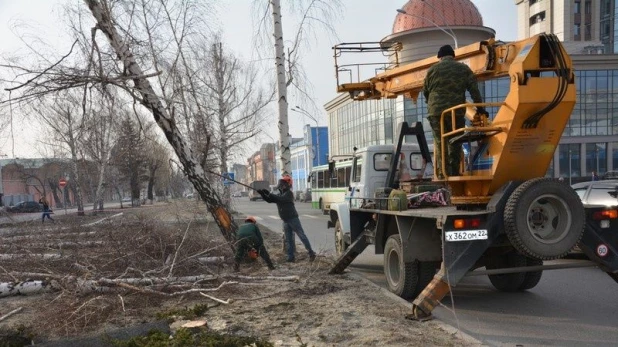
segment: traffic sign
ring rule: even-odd
[[[233,172],[223,173],[224,178],[223,183],[225,185],[231,185],[235,183],[233,182],[235,174]]]
[[[67,182],[64,178],[60,178],[59,183],[58,181],[58,185],[62,188],[64,188],[66,186]]]

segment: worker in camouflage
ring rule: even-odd
[[[424,81],[423,93],[428,106],[428,120],[432,129],[434,144],[435,161],[434,165],[436,177],[443,179],[443,171],[441,167],[441,147],[440,116],[444,110],[466,102],[466,91],[468,91],[474,103],[481,103],[482,99],[475,76],[468,66],[455,60],[455,54],[453,49],[449,44],[440,48],[437,57],[441,60],[429,69]],[[447,144],[446,173],[450,176],[460,176],[461,147],[455,145]],[[465,109],[456,110],[456,130],[465,126]],[[444,117],[444,126],[445,132],[453,131],[450,113]],[[487,114],[483,108],[477,106],[477,113]]]
[[[264,260],[270,270],[276,269],[265,247],[262,235],[257,225],[256,219],[252,216],[248,216],[245,220],[245,224],[241,225],[238,230],[236,235],[238,240],[236,246],[236,250],[234,268],[235,271],[239,271],[241,261],[247,257],[249,250],[255,250],[260,257]]]

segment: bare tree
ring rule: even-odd
[[[115,93],[107,91],[101,94],[96,101],[97,108],[93,112],[93,116],[86,121],[86,126],[87,130],[81,140],[80,145],[87,158],[96,164],[96,184],[93,199],[93,210],[103,210],[103,197],[107,188],[106,179],[109,175],[108,168],[110,162],[114,140],[116,140],[117,128],[116,120],[118,115],[126,112],[120,104],[121,101]]]
[[[225,237],[233,248],[233,244],[237,227],[229,212],[221,206],[221,200],[218,194],[212,187],[202,168],[195,159],[192,152],[180,132],[172,115],[154,89],[127,43],[127,37],[121,36],[112,17],[112,9],[108,1],[84,0],[97,23],[95,28],[104,34],[123,65],[123,76],[131,80],[134,86],[125,86],[138,101],[152,113],[155,121],[165,135],[175,152],[182,165],[184,171],[206,205]]]
[[[274,38],[275,57],[274,57],[277,79],[278,101],[279,150],[282,169],[282,174],[291,174],[291,155],[289,139],[288,104],[288,87],[292,85],[297,88],[300,94],[310,99],[311,92],[306,88],[306,82],[299,59],[302,55],[301,48],[306,45],[315,25],[334,33],[331,24],[342,5],[339,0],[303,0],[296,2],[290,2],[292,11],[300,15],[300,21],[286,59],[281,8],[280,0],[268,0],[268,5],[272,18],[272,28],[268,27],[268,22],[265,15],[260,20],[260,28],[259,33],[263,41],[272,34]],[[254,0],[254,4],[261,8],[266,4],[266,0]],[[266,14],[267,11],[260,11],[253,12]],[[258,43],[257,47],[265,47]]]
[[[79,161],[83,159],[79,154],[79,149],[80,143],[86,132],[85,125],[89,116],[90,108],[75,91],[68,90],[56,94],[53,98],[43,99],[41,103],[36,106],[39,111],[39,117],[52,135],[56,139],[55,143],[65,148],[69,155],[70,159],[70,172],[72,180],[75,184],[71,186],[75,193],[75,201],[77,205],[78,215],[83,215],[84,211],[82,190],[80,182],[80,178]]]

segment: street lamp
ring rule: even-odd
[[[319,166],[321,162],[320,159],[320,145],[319,141],[320,135],[319,123],[318,120],[306,111],[298,106],[294,106],[296,107],[290,110],[297,112],[298,112],[309,117],[311,119],[316,122],[316,144],[317,148],[316,155],[318,160],[317,161],[317,166]]]
[[[442,27],[436,23],[429,19],[425,17],[413,14],[407,13],[404,9],[400,9],[395,10],[399,13],[413,17],[419,18],[427,21],[434,25],[437,28],[449,36],[454,40],[455,48],[456,50],[458,47],[458,42],[456,37],[453,31],[448,24],[446,24],[448,28],[449,28],[449,31],[447,31]],[[427,4],[433,8],[434,7],[428,4],[430,3],[427,3]],[[441,12],[437,11],[435,12],[439,13]],[[446,23],[446,19],[445,22]]]

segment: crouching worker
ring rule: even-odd
[[[237,238],[234,270],[239,271],[241,261],[247,257],[248,253],[251,249],[255,249],[265,262],[270,270],[276,269],[275,268],[264,245],[264,242],[256,221],[254,217],[248,216],[245,220],[245,224],[240,226],[237,232]]]

